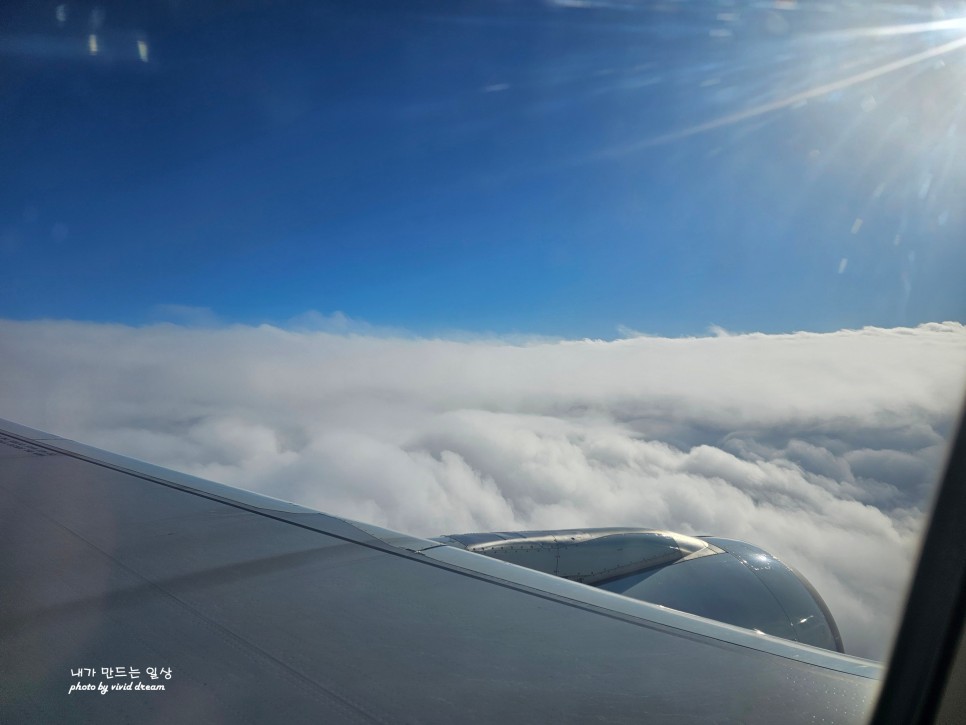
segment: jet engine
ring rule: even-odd
[[[500,532],[456,534],[439,537],[436,541],[542,572],[594,586],[618,594],[817,647],[844,652],[842,640],[834,618],[818,592],[799,572],[760,548],[744,542],[711,536],[689,536],[667,531],[638,528],[603,528],[595,529]]]

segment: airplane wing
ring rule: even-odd
[[[7,723],[96,722],[209,722],[540,723],[544,722],[789,723],[864,723],[873,708],[883,672],[877,664],[668,609],[442,544],[334,517],[295,505],[153,466],[0,420],[0,721]]]

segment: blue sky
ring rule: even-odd
[[[965,25],[952,13],[916,12],[898,4],[869,4],[853,11],[820,12],[790,3],[478,2],[248,3],[244,10],[67,4],[63,13],[29,3],[3,9],[0,159],[6,181],[0,194],[0,316],[17,319],[64,318],[139,324],[158,320],[169,304],[212,309],[223,322],[283,322],[311,309],[432,335],[451,330],[614,338],[620,326],[666,336],[704,333],[711,324],[739,331],[831,330],[865,325],[894,326],[965,317],[966,301],[959,278],[966,258],[961,200],[966,169],[962,122]]]

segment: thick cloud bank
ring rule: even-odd
[[[440,340],[288,331],[267,326],[193,329],[167,324],[141,328],[83,323],[2,321],[0,325],[0,415],[151,462],[423,536],[477,530],[616,525],[640,525],[744,539],[765,547],[803,572],[824,595],[840,624],[849,652],[884,658],[938,470],[966,383],[966,329],[955,323],[817,334],[719,336],[693,339],[634,338],[615,341],[565,341],[512,344],[495,340]]]

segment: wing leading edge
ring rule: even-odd
[[[95,721],[321,722],[641,722],[773,722],[779,712],[783,722],[863,722],[874,703],[881,673],[877,664],[763,635],[634,600],[442,544],[343,519],[134,461],[0,420],[0,712],[8,722]],[[169,669],[164,691],[69,691],[78,682],[111,685],[104,668]]]

